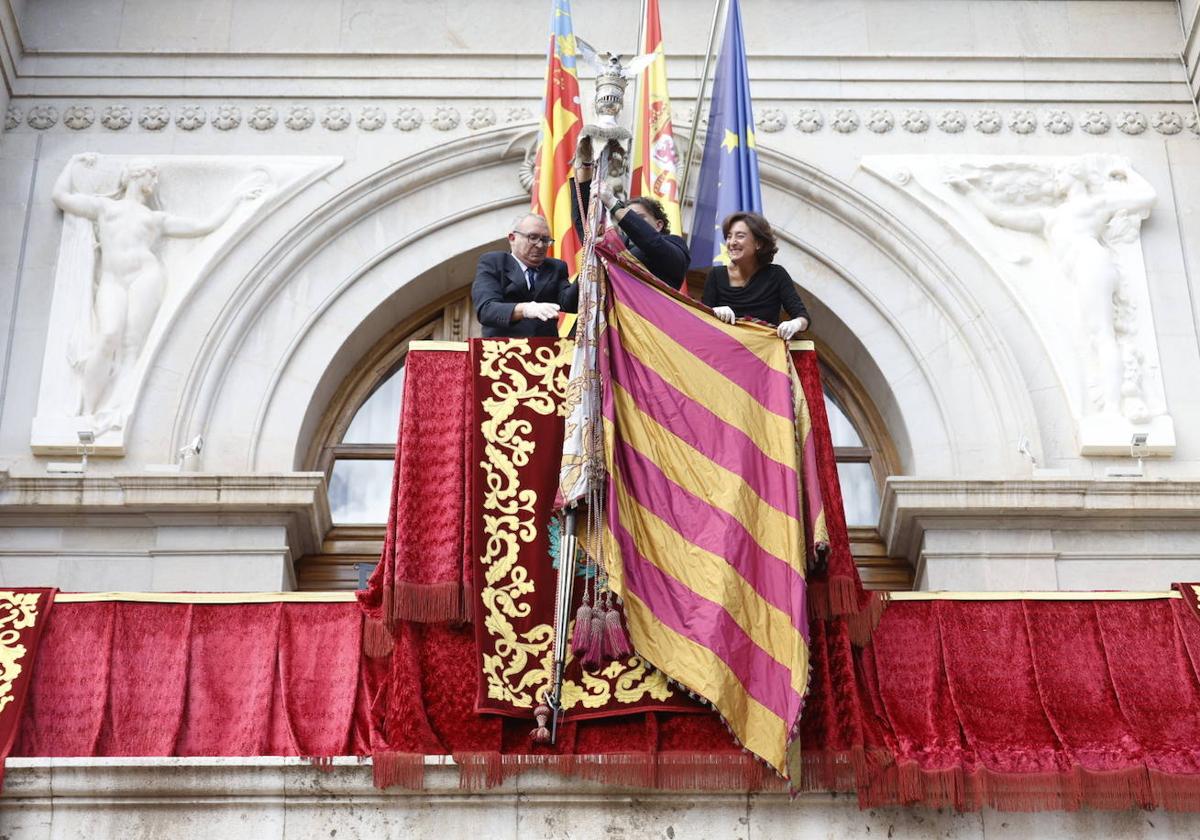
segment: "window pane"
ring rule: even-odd
[[[878,526],[880,500],[876,483],[869,463],[838,463],[837,468],[844,503],[847,526]]]
[[[385,524],[389,507],[393,468],[393,460],[337,460],[334,465],[329,484],[329,501],[334,524]]]
[[[861,437],[849,419],[846,413],[827,390],[824,393],[826,411],[830,428],[832,442],[835,447],[843,446],[848,447],[860,447],[864,445]]]
[[[403,375],[404,367],[400,367],[376,389],[357,412],[343,438],[343,443],[395,443],[403,389]]]

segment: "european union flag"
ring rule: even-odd
[[[739,1],[730,0],[722,45],[716,69],[690,244],[693,268],[706,268],[715,263],[729,263],[720,226],[725,217],[736,210],[762,212],[762,202],[746,56]]]

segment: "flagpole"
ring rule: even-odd
[[[720,12],[725,0],[715,0],[708,45],[694,108],[692,123],[687,152],[684,158],[683,170],[679,194],[681,216],[686,203],[686,198],[691,166],[698,129],[701,119],[701,110],[711,62],[715,46],[716,30]]]
[[[644,46],[646,16],[647,10],[647,0],[640,0],[640,16],[636,46],[633,52],[634,56],[640,55]],[[633,83],[632,100],[636,105],[632,110],[630,127],[632,132],[636,128],[638,114],[636,107],[640,101],[639,93],[643,77],[649,72],[647,68],[635,77]],[[634,140],[629,151],[632,156],[637,140]],[[628,174],[632,177],[632,166],[630,166]]]

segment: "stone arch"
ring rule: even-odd
[[[396,322],[470,279],[474,255],[499,239],[514,212],[528,200],[514,175],[533,132],[528,125],[486,132],[408,157],[341,186],[270,245],[228,296],[203,341],[189,356],[171,426],[172,446],[203,430],[210,443],[201,468],[226,471],[286,471],[298,468],[326,402],[356,361]],[[1039,441],[1038,421],[1018,361],[985,315],[985,307],[936,248],[861,191],[797,159],[760,148],[763,184],[784,245],[781,262],[805,265],[804,284],[820,324],[815,333],[853,367],[888,422],[906,473],[925,475],[985,474],[1001,476],[1024,470],[1014,444],[1021,434]]]
[[[1028,474],[1028,463],[1017,453],[1016,442],[1024,435],[1038,446],[1047,412],[1052,418],[1068,410],[1065,404],[1038,411],[1030,395],[1030,371],[1046,366],[1043,348],[1024,346],[1017,352],[1005,335],[1028,333],[1002,283],[972,249],[943,228],[927,224],[917,231],[908,215],[902,220],[861,189],[793,157],[760,148],[760,163],[765,199],[784,246],[778,259],[798,265],[815,315],[822,320],[815,332],[854,370],[883,415],[896,443],[906,473],[927,476]]]
[[[515,175],[532,131],[526,126],[486,132],[402,159],[341,188],[274,242],[227,298],[188,368],[171,428],[174,442],[203,431],[211,444],[201,466],[208,470],[288,471],[297,467],[323,404],[349,367],[395,322],[439,297],[450,283],[469,283],[470,276],[459,276],[473,253],[500,239],[513,213],[528,200]],[[449,260],[460,268],[452,273],[436,270]]]

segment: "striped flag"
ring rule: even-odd
[[[622,597],[635,650],[657,668],[713,705],[742,744],[787,777],[790,746],[808,685],[808,625],[805,572],[805,547],[795,415],[794,371],[785,345],[768,326],[751,323],[724,325],[697,304],[648,276],[612,236],[596,248],[608,258],[608,320],[601,339],[605,450],[608,484],[604,558],[613,590]]]
[[[638,83],[638,105],[635,117],[632,178],[630,195],[651,197],[660,201],[667,215],[672,233],[680,233],[682,229],[676,164],[678,157],[674,140],[666,72],[666,62],[660,21],[658,0],[646,0],[645,36],[641,54],[655,54],[655,59],[643,72]]]
[[[731,213],[738,211],[762,212],[762,200],[747,63],[739,0],[730,0],[721,50],[714,76],[713,89],[691,232],[690,248],[693,268],[705,268],[719,263],[728,265],[729,257],[721,233],[721,222]]]
[[[535,164],[531,211],[546,217],[555,243],[548,251],[549,256],[564,260],[573,271],[578,269],[577,258],[581,244],[572,224],[569,185],[571,166],[582,124],[579,81],[576,67],[578,54],[572,27],[570,0],[553,0],[541,130],[541,140]]]

